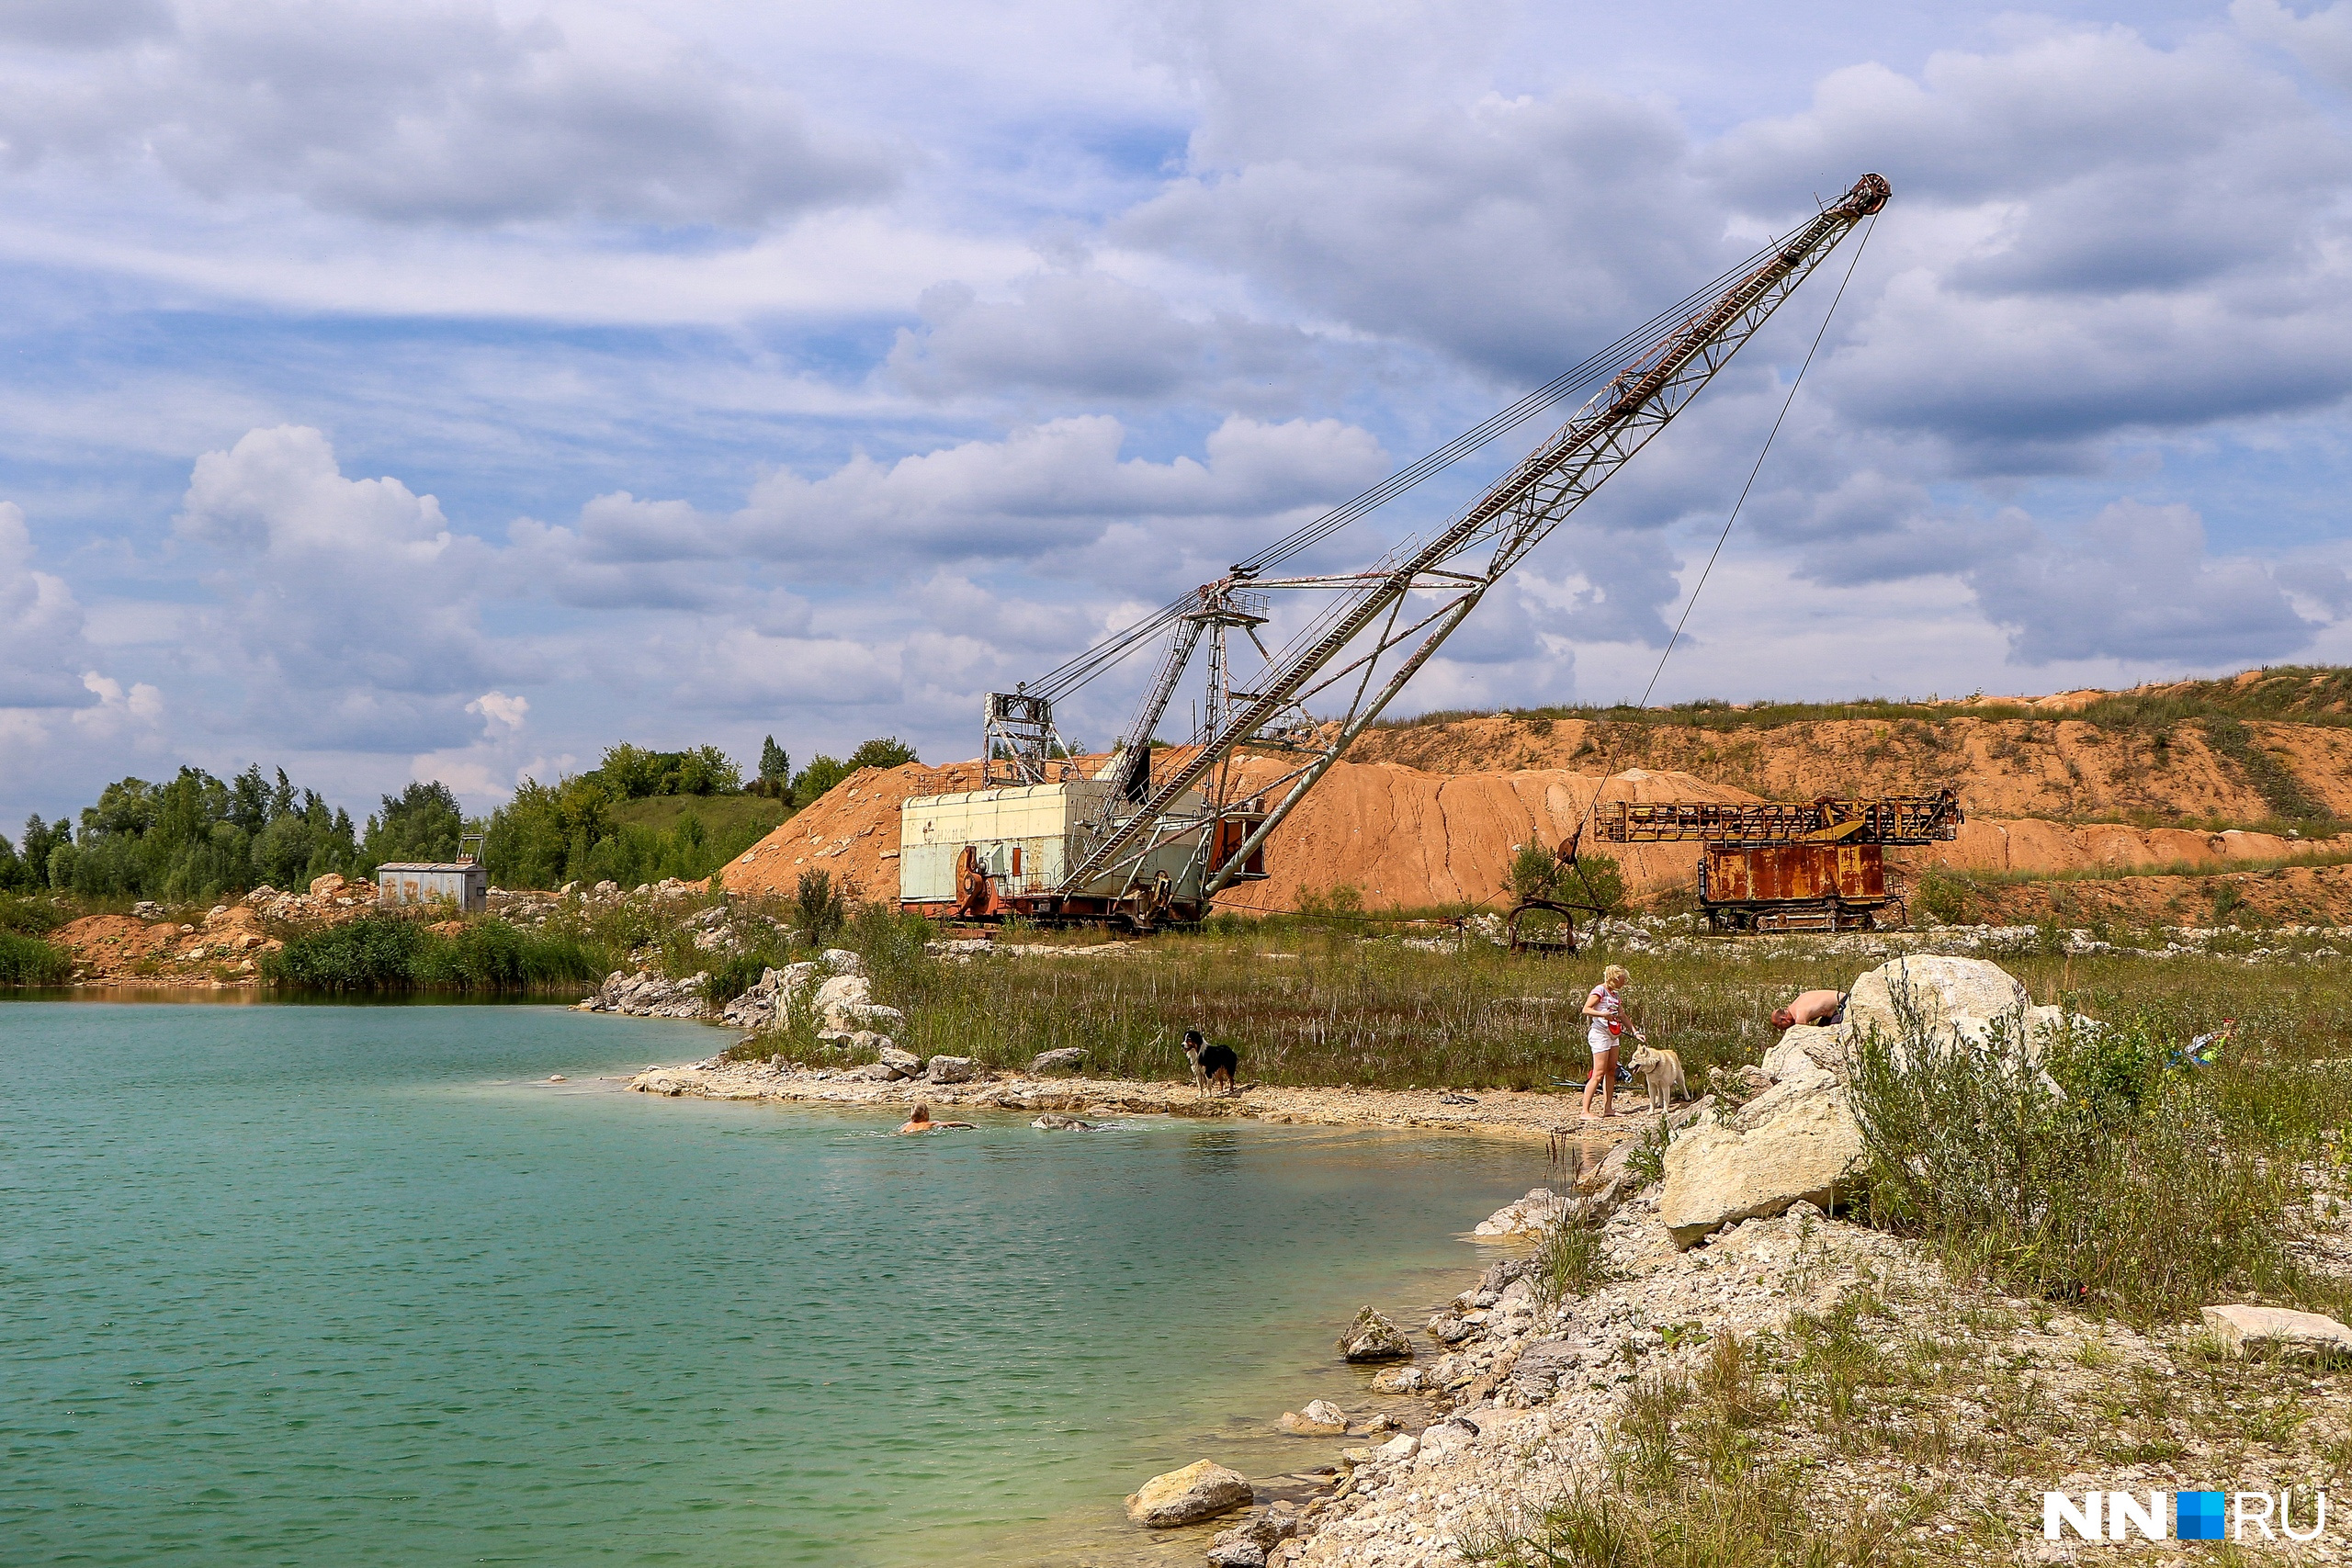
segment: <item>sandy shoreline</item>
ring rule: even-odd
[[[850,1106],[913,1104],[1028,1112],[1159,1114],[1198,1119],[1251,1120],[1272,1123],[1447,1131],[1534,1140],[1570,1136],[1607,1144],[1635,1134],[1653,1118],[1620,1093],[1616,1117],[1582,1121],[1578,1095],[1510,1091],[1385,1090],[1329,1087],[1255,1086],[1229,1096],[1200,1094],[1189,1082],[1005,1074],[950,1085],[918,1079],[887,1082],[846,1077],[835,1070],[729,1063],[650,1067],[628,1080],[628,1089],[651,1094],[735,1101]]]

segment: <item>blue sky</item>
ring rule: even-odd
[[[19,0],[0,9],[0,273],[12,303],[0,339],[0,821],[76,807],[111,777],[264,761],[356,806],[414,777],[443,777],[484,808],[518,779],[591,764],[608,742],[718,743],[748,761],[771,731],[799,759],[895,732],[937,761],[972,754],[978,694],[1035,674],[1508,402],[1876,169],[1896,191],[1658,693],[1663,699],[2048,690],[2352,655],[2352,529],[2345,514],[2352,2],[2065,7],[1181,4],[948,6],[356,4],[345,0]],[[1640,692],[1828,300],[1817,284],[1768,328],[1696,407],[1535,556],[1408,694],[1407,708],[1623,698]],[[1366,557],[1516,456],[1508,441],[1366,531]],[[1077,739],[1107,739],[1132,691],[1113,680],[1066,715]]]

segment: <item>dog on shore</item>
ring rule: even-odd
[[[1182,1048],[1190,1063],[1196,1089],[1204,1094],[1212,1087],[1221,1083],[1227,1094],[1232,1093],[1238,1064],[1238,1054],[1229,1046],[1207,1043],[1199,1031],[1191,1029],[1184,1034]]]
[[[1664,1111],[1671,1106],[1675,1092],[1679,1089],[1687,1097],[1690,1089],[1677,1052],[1643,1045],[1634,1052],[1630,1063],[1633,1071],[1644,1080],[1649,1104],[1653,1111]]]

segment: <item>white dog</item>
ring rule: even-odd
[[[1683,1068],[1676,1051],[1642,1046],[1635,1051],[1629,1064],[1634,1072],[1644,1079],[1651,1110],[1663,1111],[1671,1106],[1675,1092],[1679,1089],[1687,1097],[1689,1090]]]

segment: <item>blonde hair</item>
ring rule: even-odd
[[[1630,975],[1623,966],[1612,964],[1605,968],[1603,974],[1603,983],[1615,987],[1621,987],[1630,983]]]

